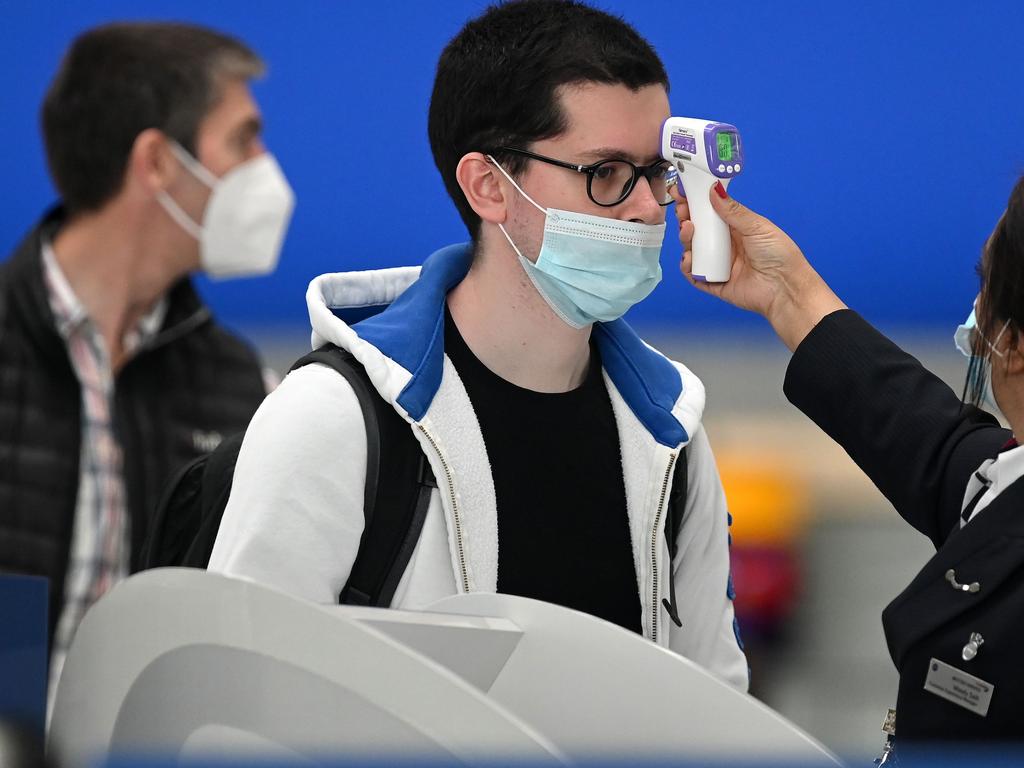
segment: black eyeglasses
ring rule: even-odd
[[[656,200],[662,207],[674,202],[669,191],[676,182],[675,168],[664,159],[645,166],[638,166],[629,161],[621,159],[610,159],[587,165],[575,164],[551,158],[526,150],[509,147],[500,147],[499,151],[513,153],[587,175],[587,196],[596,204],[603,207],[612,207],[624,201],[631,193],[641,177],[647,179]]]

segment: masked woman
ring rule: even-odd
[[[971,359],[963,398],[837,299],[785,232],[715,189],[711,195],[713,206],[732,229],[734,260],[730,281],[720,284],[695,283],[690,273],[693,226],[680,197],[680,240],[686,248],[681,270],[696,286],[735,305],[763,314],[793,353],[783,388],[788,398],[845,449],[908,523],[930,538],[937,550],[906,589],[883,611],[883,623],[889,650],[900,675],[895,721],[897,745],[926,741],[1024,741],[1024,665],[1021,660],[1024,614],[1024,453],[1013,438],[1024,430],[1024,178],[1013,189],[1006,212],[987,241],[979,267],[980,291],[968,321],[956,331],[957,344]],[[989,411],[998,406],[1013,430],[1003,429]]]

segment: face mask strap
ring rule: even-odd
[[[1005,357],[1006,353],[999,351],[996,347],[1000,339],[1009,326],[1011,320],[1007,319],[994,340],[990,343],[986,341],[994,354],[1000,358]]]
[[[1009,325],[1010,322],[1008,318],[1004,323],[997,335],[992,341],[989,341],[976,325],[969,330],[988,347],[992,354],[1001,359],[1006,356],[1006,352],[999,350],[996,346]]]
[[[520,259],[524,259],[523,255],[505,229],[502,223],[498,224],[500,230],[515,252]]]
[[[492,155],[487,155],[488,158],[498,169],[523,196],[543,213],[547,213],[545,209],[540,206],[526,193],[521,188],[493,157]],[[522,260],[526,259],[522,253],[508,233],[502,223],[498,223],[498,227],[517,255]]]
[[[220,179],[213,174],[175,140],[169,137],[169,144],[172,152],[187,170],[202,183],[212,190],[220,183]]]
[[[514,186],[518,192],[541,212],[547,215],[548,210],[540,205],[521,188],[518,184],[493,156],[488,154],[487,157],[508,180]]]
[[[174,139],[168,137],[170,149],[182,166],[198,180],[212,190],[220,183],[220,179],[216,177]],[[202,230],[201,225],[195,222],[165,190],[157,192],[157,198],[167,212],[179,226],[197,240],[201,240]]]
[[[160,190],[157,194],[157,199],[161,204],[165,210],[179,226],[198,241],[201,239],[202,231],[202,227],[190,218],[188,215],[166,191]]]

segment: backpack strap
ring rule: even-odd
[[[201,524],[201,511],[199,499],[202,495],[204,472],[210,454],[204,454],[191,461],[179,470],[166,485],[154,512],[147,526],[147,534],[140,557],[140,570],[169,566],[181,565],[184,554],[194,543],[195,536]]]
[[[665,525],[665,530],[670,556],[670,563],[674,560],[677,553],[677,543],[678,535],[682,525],[688,489],[688,481],[687,452],[685,448],[680,451],[675,465],[673,482],[670,494]],[[669,575],[670,596],[662,602],[673,622],[678,627],[682,626],[678,613],[674,584],[670,564]]]
[[[302,358],[291,369],[314,362],[329,366],[347,379],[358,399],[366,427],[367,453],[367,470],[364,491],[364,530],[349,578],[339,597],[339,603],[388,607],[418,541],[436,482],[429,464],[408,424],[371,384],[362,365],[349,352],[328,344]]]
[[[233,482],[233,474],[245,432],[240,432],[223,439],[215,450],[203,457],[203,479],[199,490],[200,510],[212,512],[216,510],[216,514],[201,514],[191,543],[178,564],[184,567],[204,568],[208,565],[224,510],[227,504]],[[205,478],[220,478],[221,482],[211,482]]]
[[[382,582],[376,599],[371,604],[381,606],[389,606],[418,541],[426,517],[433,491],[437,486],[433,472],[426,457],[417,444],[414,449],[419,451],[415,500],[411,515],[404,523],[406,527],[406,534],[398,550],[393,552],[393,561]],[[374,556],[371,550],[376,537],[365,550],[368,561]],[[353,581],[351,577],[346,589],[353,595]],[[338,602],[354,602],[345,599],[347,594],[343,592]],[[381,553],[386,557],[388,553]]]

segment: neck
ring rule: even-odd
[[[1020,402],[1014,397],[1012,402],[999,407],[1015,439],[1024,444],[1024,403]]]
[[[124,361],[123,337],[186,271],[172,267],[173,261],[158,245],[163,239],[154,236],[152,225],[144,220],[140,211],[114,201],[99,211],[75,216],[59,231],[53,243],[54,254],[73,291],[106,343],[114,370],[118,369]]]
[[[577,388],[585,379],[590,359],[589,343],[591,326],[576,330],[558,318],[535,289],[511,249],[501,249],[500,244],[489,249],[482,244],[467,277],[448,294],[448,305],[458,329],[475,356],[494,373],[517,386],[539,392],[564,392]]]

